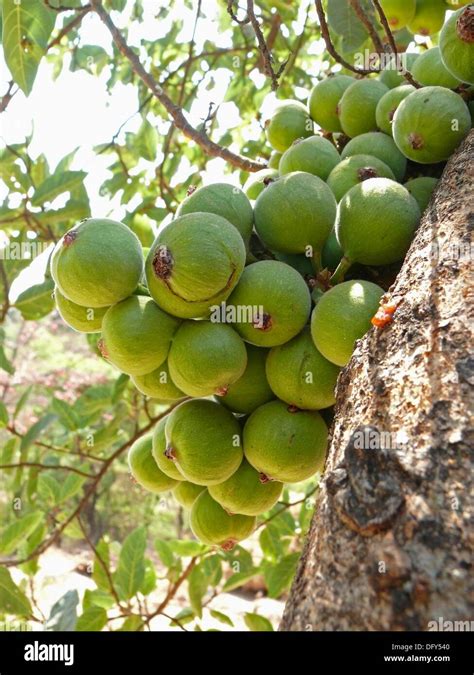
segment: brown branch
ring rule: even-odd
[[[355,67],[347,61],[338,53],[333,44],[330,34],[328,25],[322,4],[322,0],[315,0],[315,5],[321,30],[321,34],[325,42],[327,50],[332,57],[340,64],[354,73],[361,75],[366,75],[375,72],[380,72],[381,68],[364,69]]]
[[[83,11],[86,9],[90,9],[90,5],[84,5],[80,7],[74,7],[59,5],[61,6],[55,6],[51,5],[51,0],[43,0],[45,5],[50,9],[58,13],[70,11],[79,12]]]
[[[370,36],[373,43],[374,47],[379,54],[384,54],[384,47],[382,42],[373,24],[369,17],[362,8],[359,0],[349,0],[350,4],[352,7],[360,22],[364,25]]]
[[[265,74],[271,79],[271,87],[273,91],[277,91],[279,84],[279,79],[289,59],[275,72],[272,65],[273,59],[269,45],[265,40],[258,20],[255,13],[253,0],[247,0],[247,15],[254,30],[263,62],[263,67]],[[276,38],[276,34],[273,39],[273,42]],[[278,34],[278,28],[276,32]]]
[[[4,112],[4,111],[13,97],[19,89],[18,87],[12,92],[15,83],[12,79],[9,83],[7,91],[1,99],[0,104],[0,113]]]
[[[248,15],[243,19],[241,20],[239,19],[233,9],[234,3],[235,0],[228,0],[227,5],[227,11],[229,14],[232,20],[240,25],[245,25],[249,23],[250,19]]]
[[[46,48],[46,52],[51,48],[59,44],[64,36],[68,34],[72,30],[81,24],[83,19],[92,9],[92,5],[86,5],[81,7],[76,16],[60,30],[57,36],[53,40],[49,42]]]
[[[261,170],[265,165],[236,154],[212,141],[204,134],[195,129],[187,120],[181,107],[172,101],[163,89],[143,67],[137,55],[130,49],[121,33],[117,28],[99,0],[92,0],[93,8],[108,29],[118,50],[129,62],[134,72],[144,83],[156,99],[161,102],[171,117],[175,126],[186,136],[194,141],[208,155],[214,157],[220,157],[234,166],[246,171],[253,172]]]
[[[391,50],[397,59],[398,51],[395,39],[385,14],[380,4],[379,0],[372,0],[373,3],[377,10],[381,22],[388,40]],[[416,88],[422,88],[421,84],[415,80],[411,72],[402,66],[400,72],[409,83]]]
[[[34,462],[17,462],[19,463],[5,464],[0,464],[0,469],[8,469],[26,467],[42,469],[47,470],[63,470],[75,473],[83,476],[89,478],[95,478],[97,475],[88,473],[74,467],[65,466],[59,465],[51,465]]]
[[[288,509],[292,507],[303,503],[315,493],[319,488],[319,484],[313,488],[302,498],[294,502],[287,502],[281,501],[276,505],[280,505],[283,507],[264,520],[258,525],[256,529],[259,529],[264,526],[269,522],[282,513]]]

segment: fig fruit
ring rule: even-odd
[[[387,59],[383,69],[379,75],[379,80],[390,89],[406,84],[408,83],[403,73],[404,70],[411,72],[414,65],[419,55],[418,53],[410,52],[405,52],[392,56],[391,58]],[[411,41],[411,36],[408,32]]]
[[[403,180],[406,172],[407,162],[406,158],[398,148],[392,137],[380,132],[370,132],[361,135],[351,140],[344,148],[341,154],[341,159],[360,154],[370,155],[378,158],[390,167],[398,181]]]
[[[421,54],[414,65],[412,71],[413,76],[418,82],[424,86],[441,86],[451,89],[455,89],[461,84],[460,80],[453,76],[443,63],[439,47],[432,47]]]
[[[206,488],[203,486],[198,485],[182,480],[173,490],[173,494],[180,505],[189,510],[191,509],[196,499]]]
[[[241,377],[228,387],[226,392],[222,395],[218,399],[223,405],[234,413],[243,414],[249,414],[258,407],[274,398],[273,393],[269,385],[266,377],[265,368],[268,350],[247,344],[247,365],[245,370]]]
[[[169,368],[167,360],[158,367],[152,371],[143,375],[132,376],[131,380],[135,386],[143,395],[163,401],[169,401],[178,400],[185,397],[185,393],[178,388],[174,383],[169,372]]]
[[[380,177],[390,178],[395,181],[395,177],[391,169],[382,161],[375,157],[368,155],[353,155],[341,161],[330,174],[327,183],[333,192],[338,203],[351,188],[360,183],[371,178]]]
[[[308,104],[311,118],[325,131],[334,133],[341,132],[342,128],[340,123],[338,107],[342,96],[348,87],[354,83],[355,79],[347,75],[338,75],[326,78],[317,83],[310,93]]]
[[[377,126],[378,126],[380,130],[389,135],[392,135],[392,130],[393,118],[400,103],[410,94],[416,90],[411,84],[406,84],[389,90],[380,100],[377,106],[376,113]]]
[[[176,481],[184,481],[184,477],[176,464],[173,460],[172,457],[167,455],[167,444],[165,430],[167,420],[167,416],[160,419],[157,423],[152,434],[152,455],[159,469],[166,475]]]
[[[279,177],[279,172],[275,169],[267,168],[250,175],[245,184],[243,189],[248,198],[252,200],[256,200],[260,193],[264,190],[266,186]]]
[[[325,181],[332,170],[340,161],[339,153],[333,144],[325,138],[316,135],[305,139],[297,139],[283,154],[280,161],[279,169],[280,175],[283,175],[300,171],[315,175]]]
[[[399,30],[407,26],[414,18],[416,9],[416,0],[380,0],[380,4],[384,12],[388,22],[392,30]]]
[[[148,491],[155,493],[163,492],[172,489],[177,486],[177,481],[164,474],[157,465],[152,454],[152,434],[147,434],[134,442],[130,448],[128,454],[128,462],[130,471],[135,480]]]
[[[345,134],[352,138],[377,129],[376,116],[376,109],[379,101],[388,89],[380,80],[372,79],[357,80],[346,89],[340,101],[339,108],[339,117],[342,128]]]
[[[269,479],[289,483],[299,482],[308,478],[318,471],[323,470],[327,445],[327,427],[319,412],[295,410],[281,401],[272,401],[254,410],[246,423],[244,429],[244,450],[246,459],[255,469]]]
[[[123,223],[108,219],[87,219],[67,232],[56,245],[51,258],[51,274],[59,290],[66,298],[83,307],[98,308],[112,305],[128,297],[137,287],[143,272],[143,256],[140,242],[134,233]]]
[[[56,286],[54,293],[55,302],[59,313],[64,322],[72,328],[77,331],[85,333],[96,333],[101,331],[103,318],[109,307],[97,308],[89,308],[81,306],[69,300],[60,291]]]
[[[435,34],[439,32],[443,25],[447,8],[443,0],[416,0],[416,8],[414,17],[407,25],[408,30],[413,34],[426,36]]]
[[[474,84],[474,4],[470,4],[466,7],[460,9],[449,17],[444,25],[440,35],[439,43],[439,47],[443,64],[454,77],[467,83]]]
[[[244,267],[246,255],[245,245],[239,233],[231,223],[220,216],[209,213],[192,213],[177,218],[161,231],[150,250],[146,263],[146,276],[150,293],[160,307],[171,314],[183,318],[194,318],[208,315],[210,307],[225,300],[237,283]]]
[[[430,177],[419,177],[410,180],[405,183],[405,187],[417,202],[421,212],[423,213],[427,208],[437,184],[438,184],[438,179]]]
[[[206,544],[218,546],[225,551],[231,551],[238,542],[243,540],[251,535],[255,527],[256,518],[243,515],[229,515],[211,496],[206,489],[197,498],[194,502],[190,514],[190,526],[195,536],[202,542]]]
[[[273,114],[266,124],[266,133],[268,141],[273,148],[279,152],[283,152],[290,147],[293,142],[298,138],[305,138],[313,134],[313,124],[306,107],[301,102],[294,100],[279,101]]]

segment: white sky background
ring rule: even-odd
[[[106,155],[98,156],[92,151],[95,145],[109,142],[122,123],[138,110],[137,89],[132,85],[117,84],[109,96],[105,86],[110,73],[107,65],[99,76],[91,75],[83,70],[69,72],[69,54],[60,76],[53,81],[53,66],[43,60],[40,65],[32,92],[27,99],[22,92],[18,92],[0,118],[0,143],[22,143],[28,134],[33,133],[30,152],[33,158],[44,152],[52,171],[63,157],[78,147],[71,169],[87,171],[86,185],[94,217],[122,218],[126,211],[119,203],[119,197],[112,199],[100,197],[98,188],[109,175],[107,167],[116,157]],[[144,3],[145,13],[143,23],[134,22],[129,31],[129,45],[137,48],[141,38],[151,40],[163,37],[168,31],[173,18],[178,16],[184,19],[184,27],[177,40],[183,43],[183,58],[192,33],[196,11],[187,9],[181,0],[173,2],[173,12],[168,19],[157,21],[154,16],[158,2],[149,0]],[[213,72],[214,86],[207,91],[204,82],[189,114],[190,123],[197,126],[207,114],[210,102],[220,104],[233,74],[223,68]],[[217,22],[211,21],[216,15],[216,0],[203,0],[201,16],[195,38],[197,52],[201,49],[205,40],[211,40],[219,48],[231,46],[231,31],[219,32]],[[80,45],[99,45],[112,54],[110,33],[97,16],[92,13],[85,17],[80,28]],[[12,299],[25,288],[41,279],[47,256],[43,253],[13,284]],[[232,101],[220,105],[216,119],[218,125],[214,132],[216,138],[240,122],[238,108]],[[232,183],[232,176],[223,176],[224,161],[220,159],[210,159],[202,178],[204,184],[224,179]],[[122,14],[112,11],[112,18],[119,28],[127,24],[133,2],[129,0],[126,10]],[[0,54],[0,95],[5,92],[10,75]],[[308,1],[301,6],[297,22],[291,27],[296,35],[301,31]],[[127,131],[137,131],[141,121],[141,115],[135,115],[122,130],[122,136]],[[265,117],[274,105],[275,95],[271,93],[265,100],[261,112]],[[186,166],[173,178],[172,185],[180,182],[187,176]],[[316,41],[310,51],[321,54],[324,49],[323,41]],[[248,130],[248,138],[257,138],[261,130],[256,125]],[[263,86],[264,76],[257,72],[252,76],[257,86]],[[4,200],[7,194],[6,187],[0,181],[0,200]],[[138,168],[148,167],[152,178],[154,163],[143,162]],[[149,115],[148,119],[162,131],[156,118]],[[66,202],[65,197],[59,197],[60,202]]]

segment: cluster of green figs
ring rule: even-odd
[[[170,491],[189,512],[191,529],[202,542],[229,550],[254,531],[257,517],[271,509],[279,499],[284,485],[304,481],[323,470],[338,373],[349,362],[356,343],[372,326],[385,290],[357,273],[365,267],[380,268],[403,260],[437,181],[423,170],[448,158],[471,127],[470,111],[460,92],[473,75],[459,68],[456,76],[443,58],[442,44],[410,58],[410,70],[423,87],[414,89],[397,70],[358,80],[343,74],[325,78],[314,87],[307,104],[282,100],[265,128],[272,151],[269,167],[251,176],[242,189],[224,181],[189,191],[172,221],[160,229],[150,248],[145,250],[129,226],[111,219],[88,219],[78,224],[59,241],[50,260],[56,306],[64,321],[76,331],[101,334],[97,344],[104,359],[130,377],[139,392],[170,407],[152,431],[131,445],[128,458],[131,474],[141,486],[154,493]],[[407,158],[419,164],[418,175],[407,180]],[[449,19],[445,50],[449,53],[453,19]]]

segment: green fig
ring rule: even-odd
[[[251,535],[255,527],[255,518],[244,515],[229,515],[210,495],[206,489],[195,500],[192,507],[190,517],[190,526],[195,536],[202,542],[206,544],[218,546],[225,551],[231,551],[238,542],[243,540]]]
[[[376,113],[376,117],[377,125],[381,131],[389,135],[392,135],[392,130],[393,118],[398,107],[403,100],[410,94],[415,91],[415,87],[409,84],[406,84],[389,90],[380,100],[377,106]]]
[[[136,376],[150,373],[164,363],[168,355],[172,338],[179,325],[179,321],[162,310],[150,297],[134,295],[109,308],[102,319],[102,344],[101,349],[103,356],[119,369],[128,374]]]
[[[383,177],[395,180],[395,177],[391,169],[382,161],[375,157],[368,155],[353,155],[343,160],[331,173],[327,181],[327,183],[333,192],[338,203],[342,198],[351,188],[368,179],[378,177]]]
[[[315,346],[326,359],[339,366],[345,366],[349,361],[352,355],[356,340],[360,339],[371,328],[371,319],[376,313],[384,291],[377,285],[367,281],[354,281],[350,280],[339,284],[323,294],[313,311],[311,319],[311,333]]]
[[[379,80],[390,89],[392,89],[408,83],[403,73],[403,71],[411,72],[414,65],[419,55],[418,53],[410,52],[406,52],[395,55],[393,55],[385,61],[383,70],[379,73]],[[410,41],[412,40],[412,36],[410,34]]]
[[[300,274],[291,267],[278,261],[262,260],[246,267],[238,284],[227,302],[227,309],[234,321],[234,327],[244,340],[258,346],[269,347],[285,343],[299,333],[308,320],[311,307],[311,302],[309,290]]]
[[[109,307],[97,308],[89,308],[81,306],[69,300],[60,291],[56,286],[54,293],[55,302],[59,313],[64,322],[77,331],[85,333],[96,333],[101,331],[103,318]]]
[[[160,493],[172,489],[177,485],[177,481],[164,474],[158,467],[152,455],[152,434],[147,434],[133,443],[128,452],[128,462],[130,471],[132,475],[139,484],[147,490],[154,493]]]
[[[271,388],[276,396],[290,405],[301,409],[316,410],[332,406],[335,402],[335,388],[339,372],[339,368],[329,361],[318,351],[311,337],[309,328],[305,328],[300,334],[284,345],[272,348],[266,362],[266,375]]]
[[[344,133],[352,138],[368,132],[376,130],[377,126],[376,119],[376,112],[377,104],[388,89],[380,80],[372,79],[357,80],[346,89],[340,101],[339,108],[339,118]]]
[[[334,223],[336,212],[336,203],[333,193],[319,177],[304,172],[294,172],[282,176],[268,186],[259,196],[255,204],[255,225],[257,233],[266,246],[271,249],[290,254],[305,253],[309,250],[316,255],[320,255],[322,247]]]
[[[328,132],[341,132],[342,128],[340,123],[338,107],[342,96],[348,87],[355,82],[355,78],[345,75],[335,75],[337,76],[328,77],[318,82],[312,90],[310,94],[308,104],[311,117],[321,128]]]
[[[173,340],[168,359],[168,363],[172,380],[186,394],[190,396],[208,396],[214,394],[225,395],[230,385],[237,381],[244,373],[247,363],[247,355],[244,343],[239,335],[235,332],[231,326],[221,323],[214,323],[207,321],[186,321],[180,327]]]
[[[152,454],[155,461],[160,470],[166,475],[176,481],[184,482],[184,477],[176,464],[173,460],[167,453],[167,444],[165,430],[168,416],[161,418],[157,423],[152,434]]]
[[[246,251],[242,238],[234,226],[222,217],[209,213],[193,213],[176,218],[160,233],[151,249],[146,262],[146,273],[148,285],[151,295],[160,307],[171,314],[183,318],[196,318],[208,315],[210,307],[225,300],[237,283],[245,265]]]
[[[469,84],[474,84],[474,4],[469,4],[469,6],[460,9],[450,16],[444,25],[440,35],[439,46],[443,63],[452,76]]]
[[[143,395],[164,401],[172,401],[182,399],[187,395],[177,387],[174,383],[169,372],[169,368],[167,360],[156,369],[144,375],[138,375],[131,378],[134,385]]]
[[[446,6],[443,0],[416,0],[416,8],[414,17],[407,26],[411,33],[425,36],[432,35],[440,31],[444,22],[446,10]]]
[[[180,205],[176,215],[181,216],[195,212],[211,213],[226,219],[239,231],[244,241],[248,242],[252,231],[253,223],[253,210],[248,198],[240,188],[227,183],[214,183],[200,188],[192,192]]]
[[[237,469],[242,461],[243,454],[240,425],[230,412],[216,402],[202,399],[194,399],[181,404],[169,414],[165,429],[167,444],[166,455],[174,461],[186,480],[201,485],[211,485],[220,483],[228,479]]]
[[[196,499],[206,488],[203,486],[198,485],[182,480],[173,490],[173,494],[180,505],[189,510],[191,509]]]
[[[140,242],[134,233],[123,223],[108,219],[87,219],[66,233],[56,245],[51,258],[51,274],[58,288],[65,297],[80,306],[94,308],[106,307],[127,298],[137,287],[143,272],[143,257]]]
[[[269,479],[288,483],[299,482],[308,478],[318,471],[323,471],[327,446],[327,427],[321,415],[315,411],[303,411],[294,409],[281,401],[272,401],[254,410],[246,423],[244,429],[244,450],[247,461],[259,472]]]
[[[416,0],[380,0],[380,4],[383,11],[392,30],[400,30],[413,20],[416,10]]]
[[[208,487],[209,494],[216,501],[230,514],[237,514],[249,516],[257,516],[272,508],[277,503],[283,488],[283,483],[276,481],[270,481],[261,475],[244,459],[238,470],[228,479],[223,483]]]
[[[284,152],[298,138],[305,138],[313,134],[313,124],[306,107],[301,102],[294,100],[279,101],[272,116],[266,123],[266,133],[268,141],[273,148],[279,152]]]
[[[426,209],[431,199],[431,197],[439,181],[438,179],[430,177],[420,177],[409,180],[405,183],[405,187],[417,202],[421,212],[423,213]]]
[[[362,154],[373,156],[383,161],[386,165],[390,167],[398,181],[402,181],[406,172],[407,162],[406,158],[398,148],[392,137],[384,133],[378,132],[369,132],[369,133],[358,136],[350,141],[344,148],[341,154],[341,160],[350,156]]]
[[[218,400],[227,408],[235,413],[242,414],[249,414],[258,407],[274,398],[273,393],[267,381],[265,370],[265,365],[268,353],[268,350],[247,344],[247,355],[248,357],[246,369],[239,379],[227,387],[227,391],[220,396]]]
[[[250,200],[256,200],[260,193],[264,190],[266,186],[279,177],[279,172],[275,169],[267,168],[250,175],[243,187],[244,192]]]
[[[268,168],[278,170],[281,157],[282,153],[273,150],[270,155],[270,157],[268,161]]]
[[[459,79],[453,76],[443,63],[440,48],[436,46],[429,49],[420,55],[413,67],[412,74],[416,81],[425,86],[440,86],[452,89],[456,88],[462,83]]]
[[[458,94],[443,87],[425,87],[414,92],[401,102],[395,114],[393,122],[393,135],[395,142],[400,150],[407,158],[422,164],[431,164],[447,160],[468,133],[471,127],[471,118],[469,110],[466,104]]]
[[[314,135],[305,139],[298,139],[284,152],[280,161],[279,170],[280,174],[283,175],[295,172],[300,171],[315,175],[325,181],[332,170],[340,161],[339,153],[333,144],[327,139],[321,136]]]

